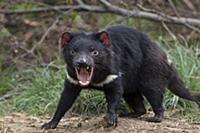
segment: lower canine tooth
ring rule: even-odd
[[[88,85],[89,83],[89,81],[84,82],[80,81],[79,82],[80,84],[84,86],[84,85]]]

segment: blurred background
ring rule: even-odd
[[[11,112],[24,112],[33,115],[50,115],[54,112],[63,87],[64,79],[66,73],[65,66],[58,41],[59,37],[63,31],[97,31],[110,25],[115,24],[124,24],[146,33],[150,38],[164,49],[173,62],[186,85],[192,90],[200,91],[200,5],[200,0],[117,0],[113,1],[97,0],[89,0],[85,1],[77,0],[1,0],[0,3],[0,114],[7,114]],[[106,103],[102,92],[95,91],[83,91],[77,100],[70,112],[87,115],[99,115],[105,112]],[[190,121],[200,121],[198,104],[181,99],[167,91],[165,97],[164,107],[173,115],[179,117],[183,117]],[[122,100],[117,112],[129,110]],[[146,103],[147,108],[150,110],[150,106]]]

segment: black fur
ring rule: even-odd
[[[106,31],[95,33],[91,32],[91,33],[80,32],[74,33],[68,33],[62,36],[62,41],[64,58],[67,65],[67,70],[69,74],[73,79],[78,80],[75,72],[76,62],[83,56],[85,56],[87,60],[86,65],[89,64],[94,67],[94,73],[90,84],[86,86],[75,85],[66,80],[65,81],[64,91],[62,93],[61,98],[54,116],[50,122],[41,126],[46,129],[55,128],[64,114],[70,108],[82,89],[87,88],[92,88],[104,91],[108,106],[106,118],[109,125],[117,125],[117,116],[115,112],[115,109],[119,102],[121,95],[127,103],[133,110],[134,112],[128,113],[133,117],[137,117],[144,114],[146,111],[143,102],[143,95],[151,105],[155,115],[148,121],[159,122],[162,120],[164,110],[162,105],[163,101],[163,95],[166,87],[168,87],[172,92],[181,97],[189,100],[196,101],[200,100],[200,93],[192,93],[187,90],[173,67],[168,63],[166,55],[160,47],[154,43],[144,34],[134,29],[121,25],[115,25],[104,30]],[[96,87],[91,84],[94,83],[98,83],[104,80],[109,74],[115,74],[119,77],[107,85],[106,83],[103,87]],[[91,53],[94,49],[98,51],[100,55],[92,56]],[[69,53],[72,49],[76,51],[76,56]]]

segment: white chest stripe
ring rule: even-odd
[[[66,75],[67,80],[71,83],[77,85],[78,85],[78,81],[73,79],[73,78],[69,76],[68,72]]]
[[[118,79],[118,75],[113,75],[115,74],[111,75],[108,75],[105,80],[99,83],[92,83],[93,86],[99,87],[103,87],[103,85],[108,84],[115,80],[117,77]]]
[[[106,79],[99,83],[92,83],[93,86],[98,87],[102,87],[106,84],[108,84],[112,82],[113,81],[118,78],[118,75],[112,74],[110,76],[109,74],[106,78]],[[73,79],[67,72],[66,76],[67,80],[71,83],[77,85],[79,84],[77,80]]]

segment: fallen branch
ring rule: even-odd
[[[141,5],[137,4],[137,8],[138,7],[142,10],[148,12],[154,13],[159,15],[167,19],[171,19],[171,18],[163,13],[153,9],[149,9],[145,8]],[[183,23],[183,25],[192,30],[200,34],[200,29],[188,23]],[[180,16],[175,8],[175,7],[172,2],[171,5],[173,9],[177,16],[177,18],[178,18],[182,17]],[[161,22],[164,23],[164,21]]]
[[[36,48],[37,47],[41,45],[51,30],[55,28],[56,24],[58,23],[60,18],[61,18],[60,14],[52,24],[43,35],[39,41],[39,42],[34,45],[30,51],[31,51],[33,54]]]
[[[43,12],[56,11],[60,11],[75,10],[79,12],[82,11],[87,11],[96,12],[103,13],[107,12],[104,8],[97,6],[81,5],[70,5],[66,6],[53,6],[38,8],[31,9],[21,10],[16,10],[4,9],[0,9],[0,14],[10,15],[15,14],[22,14],[37,13]]]
[[[177,10],[175,5],[174,4],[172,0],[169,0],[169,2],[177,17],[180,18],[181,17]],[[185,26],[199,33],[200,35],[200,30],[197,28],[187,23],[184,23]]]
[[[166,15],[162,13],[162,15],[160,14],[148,12],[137,10],[129,10],[122,8],[116,6],[112,4],[105,0],[100,0],[100,2],[104,5],[107,10],[116,14],[119,14],[125,16],[130,15],[134,17],[138,17],[142,18],[149,19],[157,21],[167,22],[169,23],[184,24],[182,25],[189,24],[195,26],[200,26],[200,20],[198,19],[191,18],[179,17],[181,16],[177,17],[173,17],[168,15]]]
[[[104,0],[100,0],[104,5],[104,7],[91,5],[82,4],[80,5],[75,5],[59,6],[47,7],[31,9],[21,10],[20,10],[0,9],[0,14],[10,15],[13,14],[21,14],[36,13],[54,11],[60,11],[74,10],[80,12],[87,12],[106,13],[112,13],[117,15],[128,16],[139,18],[148,19],[156,21],[161,21],[169,23],[183,24],[184,25],[186,23],[195,26],[200,26],[200,21],[199,19],[191,18],[179,17],[167,16],[169,15],[162,16],[158,14],[144,11],[136,10],[129,10],[125,9],[112,5],[106,1]]]

